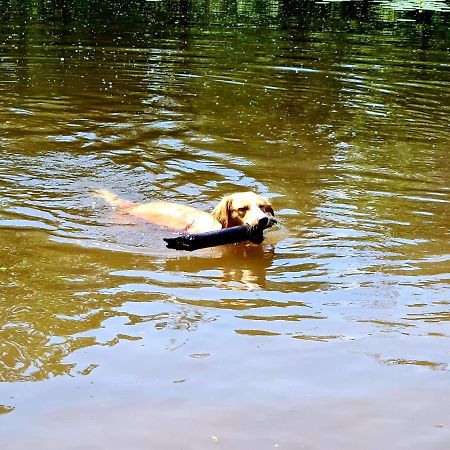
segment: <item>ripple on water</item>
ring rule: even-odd
[[[11,381],[49,378],[55,374],[95,374],[96,364],[82,360],[77,350],[138,340],[142,344],[190,332],[192,342],[211,324],[218,353],[238,342],[271,343],[274,353],[284,354],[288,341],[340,364],[333,351],[340,348],[367,369],[366,356],[388,367],[448,370],[445,348],[448,319],[446,297],[448,289],[448,106],[444,101],[450,89],[442,52],[410,51],[398,37],[343,34],[341,42],[330,43],[325,32],[291,38],[281,29],[249,41],[245,31],[233,38],[235,31],[196,34],[181,46],[177,39],[146,40],[145,45],[61,46],[36,47],[24,60],[8,57],[3,61],[0,171],[1,191],[0,222],[2,252],[0,270],[8,302],[5,307],[8,327],[1,327],[2,342],[8,342],[7,378]],[[225,192],[252,189],[272,197],[278,219],[289,229],[289,238],[257,250],[235,246],[223,251],[205,251],[187,255],[168,251],[161,240],[169,231],[122,217],[90,195],[92,188],[105,187],[131,200],[174,200],[209,210]],[[188,350],[193,359],[206,359],[207,351]],[[20,79],[20,69],[29,68],[27,80]],[[233,335],[246,339],[231,342]]]

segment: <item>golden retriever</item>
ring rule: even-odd
[[[146,221],[178,231],[182,231],[189,234],[200,233],[247,224],[248,225],[257,225],[261,219],[271,220],[274,215],[273,209],[269,201],[264,197],[252,192],[240,192],[225,196],[214,209],[211,214],[193,207],[170,202],[159,202],[137,203],[125,200],[106,190],[95,190],[94,195],[102,198],[111,205],[117,207],[118,211]]]

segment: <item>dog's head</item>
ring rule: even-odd
[[[222,224],[222,228],[227,228],[242,225],[255,225],[264,221],[268,221],[273,220],[274,212],[271,204],[266,198],[252,192],[238,192],[224,197],[214,209],[212,213],[213,217]]]

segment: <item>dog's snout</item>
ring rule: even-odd
[[[266,216],[258,220],[258,226],[262,228],[268,228],[276,224],[277,222],[277,220],[275,218]]]
[[[258,224],[259,227],[266,227],[269,222],[269,218],[267,216],[265,217],[261,217],[263,218],[259,219]]]

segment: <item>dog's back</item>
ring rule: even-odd
[[[156,202],[136,203],[126,200],[120,198],[115,194],[102,189],[94,191],[94,195],[103,199],[109,204],[117,208],[118,212],[131,215],[139,219],[143,220],[178,231],[184,231],[190,233],[199,233],[221,229],[223,225],[210,214],[193,207],[170,202]]]

